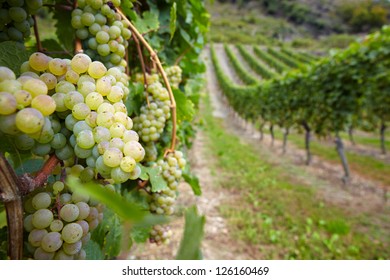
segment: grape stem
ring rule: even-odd
[[[11,260],[18,260],[22,259],[23,249],[23,209],[22,200],[19,191],[20,182],[15,172],[6,159],[2,153],[0,153],[0,201],[4,202],[6,210],[8,230],[8,254]]]
[[[175,150],[176,140],[176,131],[177,129],[176,124],[177,120],[176,113],[176,104],[174,96],[166,74],[156,52],[152,48],[147,42],[144,38],[121,10],[117,8],[117,11],[119,14],[126,22],[129,26],[129,28],[132,32],[142,44],[148,51],[153,62],[156,63],[157,68],[163,79],[165,85],[168,91],[171,103],[172,124],[172,129],[171,144],[170,148],[165,151],[164,156],[166,156],[169,152],[173,152]]]
[[[29,174],[23,174],[20,178],[21,183],[19,189],[20,193],[23,195],[30,193],[36,189],[40,187],[46,182],[48,178],[53,172],[53,171],[60,161],[56,156],[55,154],[52,154],[48,160],[45,163],[41,170],[34,177]]]
[[[38,28],[36,15],[32,15],[32,17],[34,21],[34,33],[36,40],[37,44],[37,48],[38,52],[43,52],[42,42],[41,44]]]
[[[56,9],[60,9],[68,11],[72,11],[73,9],[72,5],[56,4],[52,5],[54,4],[46,4],[43,6]]]
[[[174,64],[175,66],[179,64],[180,62],[184,57],[192,48],[191,46],[189,47],[181,53],[177,59],[175,60]]]

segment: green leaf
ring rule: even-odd
[[[130,116],[134,114],[139,114],[139,112],[140,108],[143,103],[145,98],[143,94],[144,90],[144,85],[141,83],[130,83],[129,87],[130,93],[129,97],[125,103],[128,113],[129,117]]]
[[[168,188],[167,184],[162,175],[160,171],[159,167],[155,166],[156,167],[151,167],[147,170],[150,180],[152,187],[152,192],[156,192],[161,191]]]
[[[104,256],[100,247],[97,243],[92,240],[90,240],[87,244],[84,249],[86,252],[86,259],[91,260],[104,260]]]
[[[0,66],[5,66],[9,68],[18,76],[20,75],[20,65],[24,62],[28,60],[30,55],[30,52],[26,50],[24,46],[20,43],[12,41],[8,41],[0,43]]]
[[[57,21],[55,25],[56,29],[56,34],[60,44],[61,44],[63,49],[67,50],[69,53],[73,53],[74,48],[75,32],[71,24],[71,11],[68,11],[60,9],[54,9],[53,12],[53,19]],[[65,1],[60,1],[66,4],[68,3]]]
[[[60,52],[66,51],[59,43],[57,40],[53,39],[46,39],[41,42],[43,48],[52,51],[56,51],[60,53],[56,54],[56,58],[69,58],[70,56],[70,54],[66,55],[67,54],[61,54]]]
[[[168,186],[166,182],[162,176],[160,169],[158,166],[150,167],[140,166],[141,168],[141,172],[140,179],[144,180],[148,180],[149,178],[152,188],[152,192],[156,192],[161,191],[167,188],[168,188]]]
[[[145,216],[146,213],[140,210],[140,208],[137,204],[126,201],[123,197],[118,194],[104,188],[100,185],[96,183],[91,182],[87,183],[82,183],[76,178],[70,175],[67,180],[67,184],[73,191],[78,192],[82,194],[88,195],[104,204],[111,209],[122,218],[129,221],[133,221],[133,222],[142,220]]]
[[[139,17],[135,20],[134,24],[138,31],[142,34],[144,34],[154,30],[157,30],[159,27],[159,23],[158,14],[152,13],[148,11],[147,11],[142,14],[142,18],[140,17]]]
[[[4,210],[0,211],[0,228],[1,228],[7,225],[7,221],[6,212],[7,211]]]
[[[121,249],[122,233],[122,226],[120,221],[117,215],[113,215],[109,221],[108,224],[108,228],[109,230],[106,236],[106,240],[104,248],[106,255],[110,258],[114,257],[118,255],[119,255]]]
[[[176,257],[177,260],[198,260],[202,259],[201,246],[201,242],[203,238],[203,232],[205,221],[205,217],[198,215],[196,206],[192,206],[192,207],[186,210],[185,217],[185,227],[183,235],[178,253]]]
[[[177,121],[180,122],[184,120],[186,120],[191,121],[195,113],[195,110],[194,105],[191,100],[188,99],[183,92],[178,89],[173,89],[173,92],[176,103],[177,117]]]
[[[176,2],[174,2],[171,8],[170,13],[170,22],[169,27],[170,25],[170,41],[171,41],[175,33],[176,29],[177,11],[177,9]]]
[[[152,227],[150,226],[134,226],[131,230],[130,234],[135,243],[145,243],[148,239],[150,235],[150,232]]]
[[[188,172],[184,172],[186,173],[183,173],[183,177],[186,182],[190,185],[195,195],[200,196],[202,193],[201,188],[199,183],[199,179],[194,175]]]

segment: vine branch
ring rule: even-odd
[[[60,162],[60,161],[56,156],[54,153],[45,163],[41,170],[33,177],[29,174],[25,174],[20,177],[21,184],[20,185],[19,190],[22,195],[25,195],[31,192],[40,187],[46,182],[48,178],[53,172],[56,167]]]
[[[20,183],[16,174],[2,153],[0,153],[0,201],[4,202],[6,210],[8,230],[8,254],[11,260],[18,260],[22,259],[23,249],[23,208],[22,201],[21,197],[19,193],[18,187]]]
[[[165,157],[169,152],[173,152],[175,150],[176,140],[176,131],[177,129],[176,124],[177,120],[176,113],[176,104],[172,90],[169,83],[168,79],[156,52],[152,48],[138,31],[135,27],[119,8],[117,11],[120,15],[126,22],[129,26],[129,28],[132,32],[142,44],[148,51],[150,55],[152,61],[156,63],[157,68],[163,79],[165,85],[168,91],[171,103],[171,110],[173,126],[172,129],[171,144],[170,149],[167,150],[164,155]]]
[[[39,32],[37,24],[37,20],[36,15],[32,15],[33,21],[34,19],[34,24],[33,29],[34,27],[34,33],[36,40],[37,44],[37,48],[38,52],[43,52],[43,49],[42,44],[40,40]]]

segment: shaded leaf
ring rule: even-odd
[[[28,60],[30,55],[30,52],[26,50],[24,46],[20,43],[12,41],[8,41],[0,43],[0,66],[5,66],[9,68],[14,72],[16,76],[20,75],[20,65],[24,62]]]
[[[104,258],[104,256],[100,247],[97,243],[92,240],[90,240],[84,248],[84,249],[86,252],[86,259],[91,260],[103,260]]]
[[[63,49],[67,50],[69,53],[73,53],[74,48],[75,32],[71,24],[71,11],[68,11],[60,9],[54,9],[53,12],[53,19],[57,21],[55,25],[56,29],[56,34],[60,44],[62,45]],[[67,4],[66,1],[61,1],[62,3]],[[57,4],[59,4],[59,1],[57,1]]]
[[[199,196],[202,194],[201,187],[199,183],[199,179],[194,175],[188,172],[187,173],[183,173],[183,177],[186,182],[190,185],[195,195]]]
[[[159,167],[155,166],[156,167],[149,167],[147,171],[149,176],[152,188],[152,191],[155,192],[161,191],[168,188],[168,186],[166,182],[162,176],[161,172]]]
[[[108,228],[109,230],[106,236],[106,240],[104,248],[104,250],[106,254],[109,258],[115,257],[115,256],[119,255],[121,248],[122,227],[121,223],[119,219],[116,215],[113,215],[109,220],[108,224]]]
[[[150,232],[152,227],[150,226],[134,226],[131,231],[130,234],[135,243],[145,243],[148,239],[150,235]]]
[[[68,176],[67,183],[72,190],[79,193],[87,195],[99,201],[105,205],[110,208],[122,218],[129,221],[140,221],[145,216],[145,212],[141,211],[139,206],[133,203],[130,203],[118,194],[104,188],[99,185],[99,184],[91,182],[87,183],[82,183],[76,178],[72,176]]]
[[[137,17],[134,23],[134,24],[137,29],[141,34],[148,33],[149,31],[156,30],[160,27],[159,26],[158,14],[152,13],[148,11],[147,11],[142,14],[142,19],[141,17]]]
[[[33,173],[38,171],[42,168],[44,164],[44,160],[42,159],[28,159],[30,160],[23,161],[22,165],[15,169],[15,171],[17,175],[21,175],[25,173]]]
[[[178,253],[176,257],[177,260],[197,260],[202,259],[201,246],[201,242],[203,238],[203,232],[205,221],[205,216],[199,216],[197,210],[196,206],[192,206],[192,207],[186,210],[185,217],[185,227],[183,236],[181,241],[180,246]]]
[[[193,117],[195,113],[195,110],[194,105],[191,100],[188,99],[183,92],[178,89],[173,89],[173,92],[176,103],[177,115],[177,121],[179,122],[183,120],[192,120]]]
[[[1,228],[7,225],[6,211],[5,210],[1,210],[3,211],[0,211],[0,228]]]
[[[176,2],[174,2],[171,8],[170,13],[170,21],[169,25],[170,27],[170,39],[171,41],[175,33],[176,29],[177,11],[177,9]]]

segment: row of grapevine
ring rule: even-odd
[[[306,52],[307,53],[302,53],[294,51],[285,47],[282,47],[281,50],[282,52],[291,57],[303,63],[310,63],[316,60],[318,59]]]
[[[291,68],[285,64],[281,62],[273,56],[264,50],[263,50],[259,47],[255,46],[253,49],[254,52],[257,57],[264,61],[273,68],[279,73],[282,73],[290,70]]]
[[[240,53],[243,58],[250,66],[255,72],[265,79],[269,79],[273,78],[278,75],[277,74],[277,73],[272,70],[271,71],[268,65],[259,60],[253,59],[253,56],[246,50],[244,46],[240,45],[237,46],[237,47]]]
[[[0,5],[4,27],[0,32],[0,167],[0,259],[112,259],[118,256],[125,257],[132,244],[150,242],[161,244],[169,242],[171,234],[167,221],[174,213],[179,184],[183,180],[189,182],[195,194],[200,195],[201,191],[196,178],[191,174],[185,158],[194,132],[193,119],[202,86],[202,77],[205,67],[200,58],[209,19],[203,1],[129,1],[87,0],[35,1],[2,1]],[[185,211],[192,230],[186,229],[177,257],[181,259],[197,259],[201,257],[199,249],[205,219],[197,214],[196,207]],[[46,40],[39,35],[45,25],[38,25],[39,15],[45,15],[45,20],[55,19],[55,35]],[[27,42],[31,27],[34,27],[34,39]],[[200,234],[190,236],[194,229]],[[191,248],[186,247],[191,239]]]
[[[390,44],[390,30],[387,26],[380,31],[367,36],[362,43],[353,43],[346,50],[335,52],[314,64],[299,71],[293,71],[286,73],[280,78],[264,81],[260,84],[255,86],[239,87],[226,81],[227,77],[219,70],[218,64],[213,53],[217,76],[232,107],[244,118],[253,122],[269,123],[271,127],[277,125],[285,129],[287,135],[290,128],[294,126],[303,126],[306,132],[305,138],[308,151],[308,161],[310,161],[309,141],[311,131],[321,136],[331,131],[335,134],[337,147],[344,164],[347,178],[349,173],[339,133],[351,127],[359,128],[369,123],[372,128],[380,128],[382,147],[384,153],[384,131],[386,127],[386,123],[390,121],[390,95],[389,91],[390,81],[389,77],[390,55],[388,51]]]

